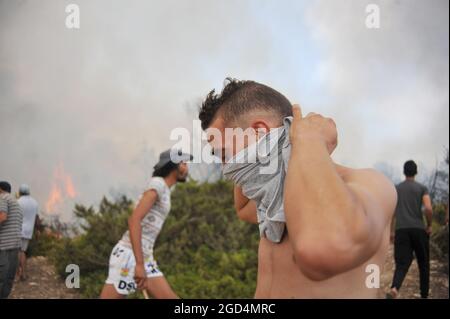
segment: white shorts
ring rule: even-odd
[[[109,270],[108,277],[105,284],[113,284],[118,294],[128,295],[136,290],[136,285],[134,279],[134,274],[136,262],[132,249],[129,248],[118,243],[113,249],[109,261]],[[145,257],[144,264],[147,276],[147,278],[164,276],[163,274],[159,269],[157,264],[153,257],[153,252],[147,257]]]
[[[30,239],[22,238],[21,241],[21,250],[22,252],[26,252],[28,249]]]

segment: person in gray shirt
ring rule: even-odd
[[[8,297],[11,291],[13,284],[18,264],[18,255],[21,244],[22,218],[23,218],[22,211],[20,206],[14,197],[10,194],[11,190],[11,185],[6,182],[0,182],[0,299],[4,299]]]
[[[411,160],[404,163],[404,174],[407,178],[396,186],[398,196],[398,200],[395,215],[395,232],[394,247],[395,271],[390,293],[387,294],[386,298],[397,298],[400,288],[411,264],[413,260],[413,252],[415,255],[419,266],[420,286],[421,298],[427,298],[429,291],[429,237],[431,233],[432,225],[432,205],[430,196],[427,187],[415,181],[415,177],[417,174],[417,166],[415,162]],[[424,205],[427,224],[425,227],[422,209]]]

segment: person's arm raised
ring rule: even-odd
[[[253,200],[249,200],[248,198],[243,195],[241,187],[235,185],[234,190],[234,203],[235,209],[239,218],[244,221],[254,224],[258,224],[257,217],[257,211],[256,204]]]
[[[346,183],[338,173],[337,168],[331,159],[330,155],[337,145],[337,132],[334,121],[313,113],[302,119],[300,107],[294,107],[294,118],[290,134],[292,147],[285,184],[285,193],[284,198],[286,222],[297,265],[306,276],[313,280],[324,280],[357,267],[369,259],[378,249],[386,226],[393,214],[383,214],[380,210],[388,211],[396,201],[390,197],[396,189],[375,172],[370,183],[374,184],[373,189],[366,188],[356,183]],[[388,201],[388,206],[383,206],[379,201]]]

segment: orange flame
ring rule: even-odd
[[[71,176],[66,173],[62,164],[59,164],[55,169],[53,173],[53,178],[51,190],[48,199],[46,203],[46,211],[49,213],[56,213],[61,207],[64,202],[68,199],[73,199],[77,195]]]

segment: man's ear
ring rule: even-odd
[[[252,122],[250,126],[252,128],[256,131],[256,133],[258,136],[263,135],[269,132],[270,131],[270,127],[268,123],[263,120],[257,120],[253,122]]]

